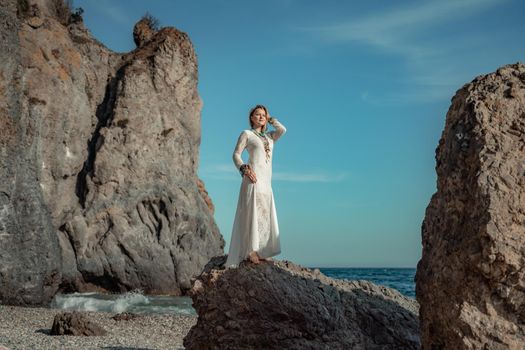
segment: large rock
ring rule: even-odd
[[[18,1],[0,0],[0,68],[0,145],[0,302],[16,304],[40,304],[48,302],[56,292],[102,290],[121,292],[138,288],[147,293],[184,294],[191,286],[190,279],[199,273],[210,258],[223,253],[224,241],[213,218],[213,205],[197,173],[201,138],[200,117],[202,102],[197,91],[198,75],[197,57],[188,35],[172,27],[159,29],[144,45],[129,53],[119,54],[112,52],[94,39],[80,21],[64,21],[64,7],[56,6],[61,2],[42,0]]]
[[[88,319],[85,314],[77,311],[71,312],[63,312],[55,315],[50,333],[50,335],[62,335],[85,336],[102,336],[107,335],[107,332],[104,328]]]
[[[502,67],[493,73],[478,77],[457,91],[447,115],[445,128],[436,151],[437,191],[432,197],[422,226],[423,252],[417,267],[416,282],[416,296],[421,306],[420,313],[423,349],[522,349],[525,343],[525,65],[518,63]]]
[[[256,265],[243,261],[238,268],[223,268],[225,258],[217,258],[212,260],[194,283],[191,293],[193,304],[199,315],[198,321],[185,338],[184,345],[186,349],[419,349],[418,305],[414,299],[407,298],[395,290],[365,281],[345,281],[328,278],[317,269],[311,270],[287,261],[273,260]]]

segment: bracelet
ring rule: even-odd
[[[239,170],[241,174],[241,176],[244,176],[244,174],[248,168],[249,170],[250,168],[249,164],[242,164],[239,169]]]

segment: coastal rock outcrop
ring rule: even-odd
[[[496,72],[480,76],[458,90],[447,113],[445,127],[436,150],[437,192],[431,197],[422,226],[423,251],[416,272],[416,295],[420,306],[420,320],[423,349],[522,349],[525,343],[525,64],[517,63],[500,67]]]
[[[190,294],[199,316],[198,321],[184,339],[185,349],[419,349],[418,303],[388,287],[379,286],[367,281],[356,281],[338,280],[327,277],[317,269],[311,270],[287,261],[272,260],[259,264],[243,261],[238,268],[224,268],[225,257],[213,258],[195,281]]]
[[[65,312],[57,314],[54,318],[52,327],[49,335],[62,335],[85,336],[102,336],[107,335],[107,331],[102,327],[86,318],[83,313],[76,311],[71,312]]]
[[[213,218],[213,204],[197,174],[201,136],[200,119],[202,101],[198,93],[198,68],[196,55],[188,34],[171,27],[148,31],[141,29],[141,46],[129,53],[114,53],[92,37],[80,18],[60,0],[1,0],[0,15],[0,123],[0,302],[12,304],[45,304],[58,291],[68,292],[97,290],[119,292],[140,289],[147,293],[185,294],[191,286],[191,278],[199,274],[211,257],[223,254],[224,241]]]

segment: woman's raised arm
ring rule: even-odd
[[[286,129],[282,123],[280,123],[278,119],[272,117],[270,120],[272,125],[275,129],[275,130],[268,132],[268,135],[275,141],[277,141],[286,131]]]

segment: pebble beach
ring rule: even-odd
[[[24,307],[0,305],[0,349],[7,349],[11,350],[18,349],[115,349],[183,349],[183,339],[197,320],[197,316],[189,315],[139,315],[135,318],[128,320],[113,320],[114,313],[107,312],[83,311],[87,318],[101,326],[109,333],[105,336],[55,336],[49,335],[53,322],[54,316],[64,310],[45,308]]]

